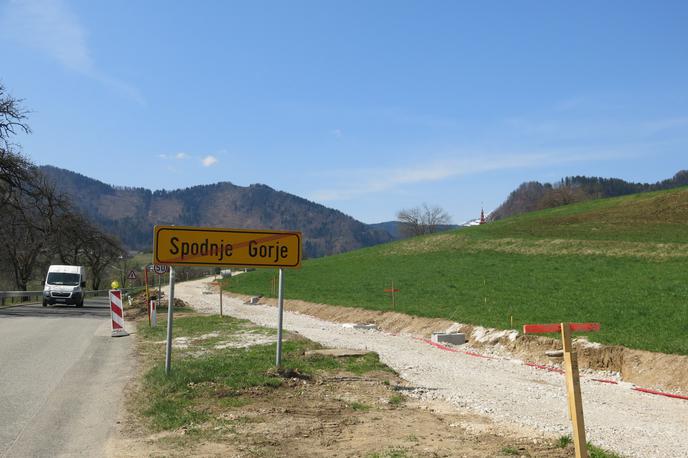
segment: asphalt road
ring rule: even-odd
[[[110,313],[107,299],[102,298],[87,299],[83,308],[57,305],[44,308],[39,304],[0,309],[0,457],[86,456],[91,457],[103,456],[105,443],[116,426],[124,387],[133,371],[132,337],[110,338]]]

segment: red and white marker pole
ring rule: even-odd
[[[112,318],[111,322],[112,326],[112,337],[126,336],[130,335],[124,328],[123,306],[122,301],[122,294],[121,290],[116,289],[109,291],[109,295],[111,307],[111,314]]]
[[[150,303],[150,323],[151,327],[156,327],[157,325],[157,319],[156,304],[156,300],[151,300]]]

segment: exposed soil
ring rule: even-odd
[[[404,381],[389,373],[373,373],[362,377],[340,372],[310,379],[290,378],[278,389],[253,388],[242,394],[251,398],[250,404],[239,408],[222,408],[217,405],[208,405],[215,416],[226,420],[225,427],[214,430],[208,439],[197,441],[183,429],[167,433],[149,434],[134,415],[122,420],[118,438],[112,441],[109,448],[109,456],[128,457],[142,456],[305,457],[411,456],[416,457],[477,457],[496,456],[573,457],[573,447],[560,448],[556,442],[531,431],[508,431],[482,416],[458,412],[442,403],[431,403],[408,400],[403,395]]]
[[[469,346],[499,353],[508,354],[524,360],[540,364],[558,363],[545,355],[546,350],[561,349],[561,341],[552,338],[541,336],[523,335],[514,331],[501,331],[457,323],[446,319],[417,317],[395,312],[376,311],[323,304],[316,304],[298,300],[285,300],[285,310],[314,316],[324,320],[343,323],[373,323],[381,330],[393,333],[405,333],[422,337],[429,337],[431,333],[448,330],[466,333]],[[608,346],[588,342],[584,339],[577,339],[574,344],[577,349],[579,368],[617,372],[622,380],[644,387],[670,391],[688,395],[688,356],[666,354],[630,349],[620,346]],[[274,306],[277,300],[262,298],[260,303]],[[247,301],[249,296],[231,294]]]
[[[547,436],[530,429],[510,429],[483,416],[459,411],[443,402],[421,401],[405,397],[404,392],[414,389],[392,372],[375,372],[360,376],[344,372],[331,372],[312,377],[302,377],[297,374],[284,374],[284,383],[278,388],[251,388],[242,392],[241,396],[250,398],[249,404],[239,407],[222,407],[220,403],[210,403],[207,407],[215,417],[225,420],[223,428],[204,432],[203,440],[199,440],[184,429],[150,434],[144,419],[136,414],[141,378],[134,379],[127,388],[124,410],[118,422],[118,429],[106,447],[107,456],[126,457],[157,456],[260,457],[381,457],[396,456],[419,457],[484,457],[488,456],[571,457],[574,453],[571,445],[561,448],[551,435]],[[146,312],[144,295],[137,295],[127,307],[127,319],[145,326]],[[150,365],[150,355],[140,353],[138,366],[141,371]],[[332,350],[334,356],[362,353],[357,351]],[[178,300],[177,306],[185,306],[184,301]]]
[[[123,301],[123,306],[124,318],[127,320],[136,320],[148,315],[148,310],[146,302],[146,296],[144,291],[131,296],[131,304],[126,297]],[[174,298],[174,305],[176,308],[189,307],[187,303],[178,298]],[[157,300],[157,291],[152,292],[150,296],[152,300]],[[167,300],[166,295],[163,293],[161,298],[163,301]],[[167,307],[167,302],[163,302],[163,306]]]

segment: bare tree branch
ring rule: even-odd
[[[407,237],[432,233],[437,232],[440,226],[451,223],[451,216],[439,206],[430,206],[425,203],[420,206],[408,209],[403,209],[398,212],[397,216],[400,232]]]
[[[17,287],[26,291],[29,281],[37,279],[35,273],[55,259],[66,264],[79,265],[83,259],[91,271],[94,288],[99,286],[103,273],[113,260],[122,255],[123,250],[117,240],[101,232],[81,216],[73,212],[66,197],[58,192],[53,184],[28,160],[12,149],[16,146],[9,140],[19,132],[29,133],[30,129],[25,121],[28,112],[21,107],[21,100],[13,98],[5,92],[5,88],[0,83],[0,228],[0,258],[3,272],[10,272]]]
[[[12,143],[8,140],[19,132],[30,133],[30,129],[28,125],[25,121],[27,117],[28,111],[21,107],[23,100],[17,99],[6,93],[4,85],[0,84],[0,141],[5,147],[1,149],[11,150]]]

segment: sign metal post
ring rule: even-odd
[[[222,275],[220,275],[220,279],[218,283],[219,287],[219,291],[220,309],[220,317],[223,317],[223,300],[222,281]]]
[[[147,312],[148,316],[149,328],[151,325],[151,299],[148,284],[148,273],[150,265],[144,268],[145,290],[145,298],[147,306]]]
[[[276,365],[279,369],[281,367],[282,357],[282,340],[283,318],[283,310],[284,288],[284,284],[283,269],[279,267],[278,290],[278,333],[277,342],[276,361]]]
[[[145,291],[146,303],[149,304],[148,311],[149,325],[150,327],[150,300],[149,279],[148,275],[149,269],[147,265],[145,269],[144,267],[144,271]]]
[[[167,324],[167,341],[166,350],[165,371],[166,375],[169,375],[171,367],[172,340],[173,320],[174,289],[175,279],[175,271],[174,267],[170,267],[169,292],[168,313]]]
[[[300,232],[288,231],[211,228],[183,226],[168,226],[156,225],[154,229],[153,256],[153,264],[175,266],[179,265],[210,266],[263,267],[279,268],[278,293],[278,337],[276,357],[276,363],[279,368],[282,362],[282,338],[284,287],[283,268],[299,268],[301,264],[302,241]],[[167,331],[166,374],[170,373],[172,345],[172,330],[175,272],[171,267]],[[220,315],[223,316],[222,303],[222,288],[220,284]]]

